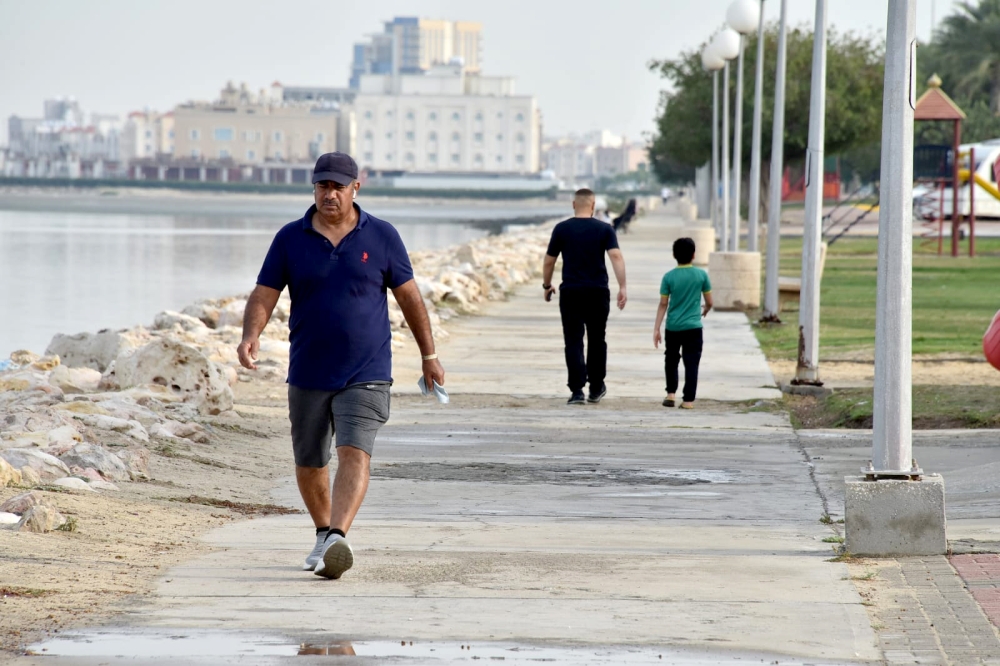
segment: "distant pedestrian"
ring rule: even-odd
[[[676,392],[679,384],[678,373],[679,361],[683,358],[685,373],[682,408],[691,409],[696,397],[699,368],[703,345],[703,331],[702,318],[706,316],[713,306],[709,277],[705,271],[692,265],[696,247],[691,238],[680,238],[673,244],[673,254],[679,266],[664,275],[661,282],[659,305],[654,326],[654,348],[658,348],[660,341],[665,341],[665,370],[667,395],[662,404],[667,407],[674,407],[676,403]],[[661,328],[666,314],[665,340],[661,335]]]
[[[623,310],[627,301],[625,265],[614,228],[593,218],[595,207],[595,194],[589,188],[576,191],[573,203],[574,217],[559,223],[553,230],[543,265],[543,287],[545,300],[550,301],[556,290],[551,283],[557,258],[563,256],[562,282],[559,288],[559,303],[563,329],[569,388],[571,392],[568,404],[598,403],[606,394],[605,382],[607,358],[606,327],[610,309],[609,281],[605,261],[605,252],[610,258],[619,288],[617,299],[617,307]],[[589,381],[589,395],[585,397],[583,390]],[[584,334],[587,338],[586,361],[584,350]]]
[[[627,203],[623,212],[613,220],[613,226],[615,231],[618,232],[627,233],[629,225],[636,215],[637,209],[637,203],[635,198],[630,198]]]
[[[391,334],[387,308],[387,290],[391,290],[421,351],[426,385],[444,384],[444,371],[437,359],[428,315],[415,282],[407,252],[395,227],[363,211],[354,201],[360,188],[357,165],[350,156],[340,152],[321,155],[313,172],[314,203],[301,218],[284,226],[275,236],[246,307],[242,340],[237,349],[242,366],[255,370],[260,337],[285,286],[291,298],[288,402],[297,485],[316,528],[316,543],[303,568],[323,577],[337,579],[353,565],[353,552],[345,537],[365,497],[369,481],[370,461],[377,432],[389,417],[391,377]],[[338,465],[331,495],[328,467],[334,435]]]
[[[608,224],[612,224],[612,219],[608,213],[607,209],[601,209],[595,214],[594,218],[600,221]]]
[[[661,190],[661,194],[662,204],[666,205],[671,197],[672,193],[669,187],[665,186]]]

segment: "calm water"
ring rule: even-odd
[[[178,310],[199,299],[245,293],[251,289],[271,239],[280,226],[303,213],[309,201],[244,202],[236,206],[215,206],[216,202],[164,201],[101,201],[99,197],[48,200],[0,199],[0,283],[3,295],[0,305],[0,360],[18,348],[42,353],[54,334],[149,325],[157,312],[167,309]],[[501,231],[511,223],[524,223],[527,217],[552,217],[563,207],[550,205],[505,209],[497,205],[435,205],[389,203],[370,207],[371,212],[393,221],[410,251],[450,246]],[[180,215],[157,212],[180,209]]]

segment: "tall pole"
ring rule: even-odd
[[[826,75],[826,0],[816,0],[816,12],[812,68],[810,109],[806,175],[807,180],[804,221],[800,301],[798,359],[794,383],[801,384],[821,385],[818,368],[820,306],[819,261],[824,178],[823,163],[824,158]]]
[[[778,320],[779,301],[780,224],[782,193],[784,128],[787,48],[787,0],[781,0],[781,10],[778,40],[770,173],[767,239],[767,257],[766,264],[764,320]]]
[[[728,248],[728,227],[730,194],[729,189],[730,182],[729,149],[729,61],[727,60],[724,66],[724,85],[722,93],[723,104],[722,117],[722,135],[721,139],[722,155],[721,175],[722,183],[722,219],[720,241],[720,248],[725,252]]]
[[[718,88],[719,72],[717,69],[712,71],[713,83],[712,131],[711,185],[712,189],[711,198],[713,228],[718,232],[719,228],[719,203],[718,199],[719,177],[719,164],[718,107]]]
[[[747,248],[749,252],[758,252],[758,226],[760,207],[761,151],[763,74],[765,50],[764,45],[764,23],[763,0],[761,0],[761,7],[757,37],[758,41],[757,46],[754,105],[753,114],[751,160],[749,190],[748,235]]]
[[[740,199],[742,156],[742,126],[744,51],[744,37],[740,33],[735,103],[733,137],[733,192],[731,200],[729,251],[739,251],[740,221]]]
[[[912,468],[912,436],[911,352],[912,344],[912,208],[914,107],[915,102],[916,44],[915,40],[916,0],[889,0],[883,106],[882,142],[877,281],[876,332],[873,419],[873,465],[877,471],[906,472]]]

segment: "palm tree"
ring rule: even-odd
[[[943,19],[939,28],[935,32],[931,46],[930,61],[935,64],[944,80],[952,87],[955,94],[973,102],[978,99],[988,99],[991,111],[996,115],[1000,115],[1000,0],[965,0],[957,5],[957,11]]]

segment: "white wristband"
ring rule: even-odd
[[[425,361],[435,360],[438,359],[438,356],[435,352],[434,354],[424,355],[422,356],[422,360]]]

